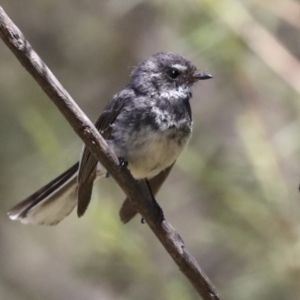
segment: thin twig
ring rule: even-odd
[[[194,258],[187,251],[183,241],[179,235],[169,223],[165,220],[160,224],[155,223],[155,208],[153,207],[151,198],[145,185],[137,182],[126,168],[120,168],[117,157],[110,151],[105,140],[101,136],[92,123],[81,110],[34,50],[21,32],[9,18],[0,5],[0,36],[6,44],[25,68],[34,78],[65,117],[74,130],[93,154],[109,172],[130,199],[137,210],[143,217],[149,226],[171,256],[180,269],[186,276],[204,300],[221,300],[215,289],[215,288],[201,269]]]

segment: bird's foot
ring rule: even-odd
[[[122,157],[118,157],[119,162],[119,166],[120,168],[124,168],[128,166],[128,162]],[[105,178],[110,178],[111,176],[108,171],[105,176]]]
[[[121,168],[129,166],[128,165],[128,161],[127,161],[122,157],[118,157],[119,163],[119,165]]]
[[[154,219],[155,217],[155,222],[159,225],[163,222],[165,218],[164,219],[164,215],[163,211],[155,199],[154,198],[151,200],[155,200],[153,202],[155,211],[154,214],[155,214]],[[142,216],[141,220],[141,224],[145,224],[146,222],[144,218]]]

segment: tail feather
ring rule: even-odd
[[[137,213],[137,211],[133,206],[128,198],[126,198],[121,207],[119,212],[119,216],[121,220],[124,224],[128,223]]]
[[[46,185],[33,194],[16,205],[8,212],[8,216],[13,220],[19,220],[23,223],[41,224],[48,225],[54,225],[60,222],[64,218],[69,215],[76,205],[77,203],[77,179],[78,163],[77,163]]]
[[[176,161],[174,161],[173,164],[168,167],[164,170],[162,171],[154,177],[149,180],[149,182],[153,195],[156,195],[159,190],[164,182],[167,178],[170,172]],[[119,214],[121,221],[125,224],[129,222],[137,213],[137,211],[131,202],[128,197],[127,197],[123,203],[119,212]]]

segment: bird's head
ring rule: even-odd
[[[212,76],[203,72],[198,72],[196,67],[191,62],[179,55],[168,52],[161,52],[149,57],[139,64],[133,71],[131,75],[131,84],[134,89],[139,92],[150,96],[153,95],[157,95],[164,98],[185,98],[190,97],[193,85],[200,80],[210,79]]]

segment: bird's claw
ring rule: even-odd
[[[127,161],[122,157],[118,157],[119,163],[119,165],[121,168],[129,166],[128,165],[128,161]]]
[[[154,203],[155,207],[155,222],[159,225],[163,222],[165,218],[164,219],[164,215],[163,211],[157,202],[155,201]],[[141,224],[145,224],[146,222],[143,216],[141,219]]]

